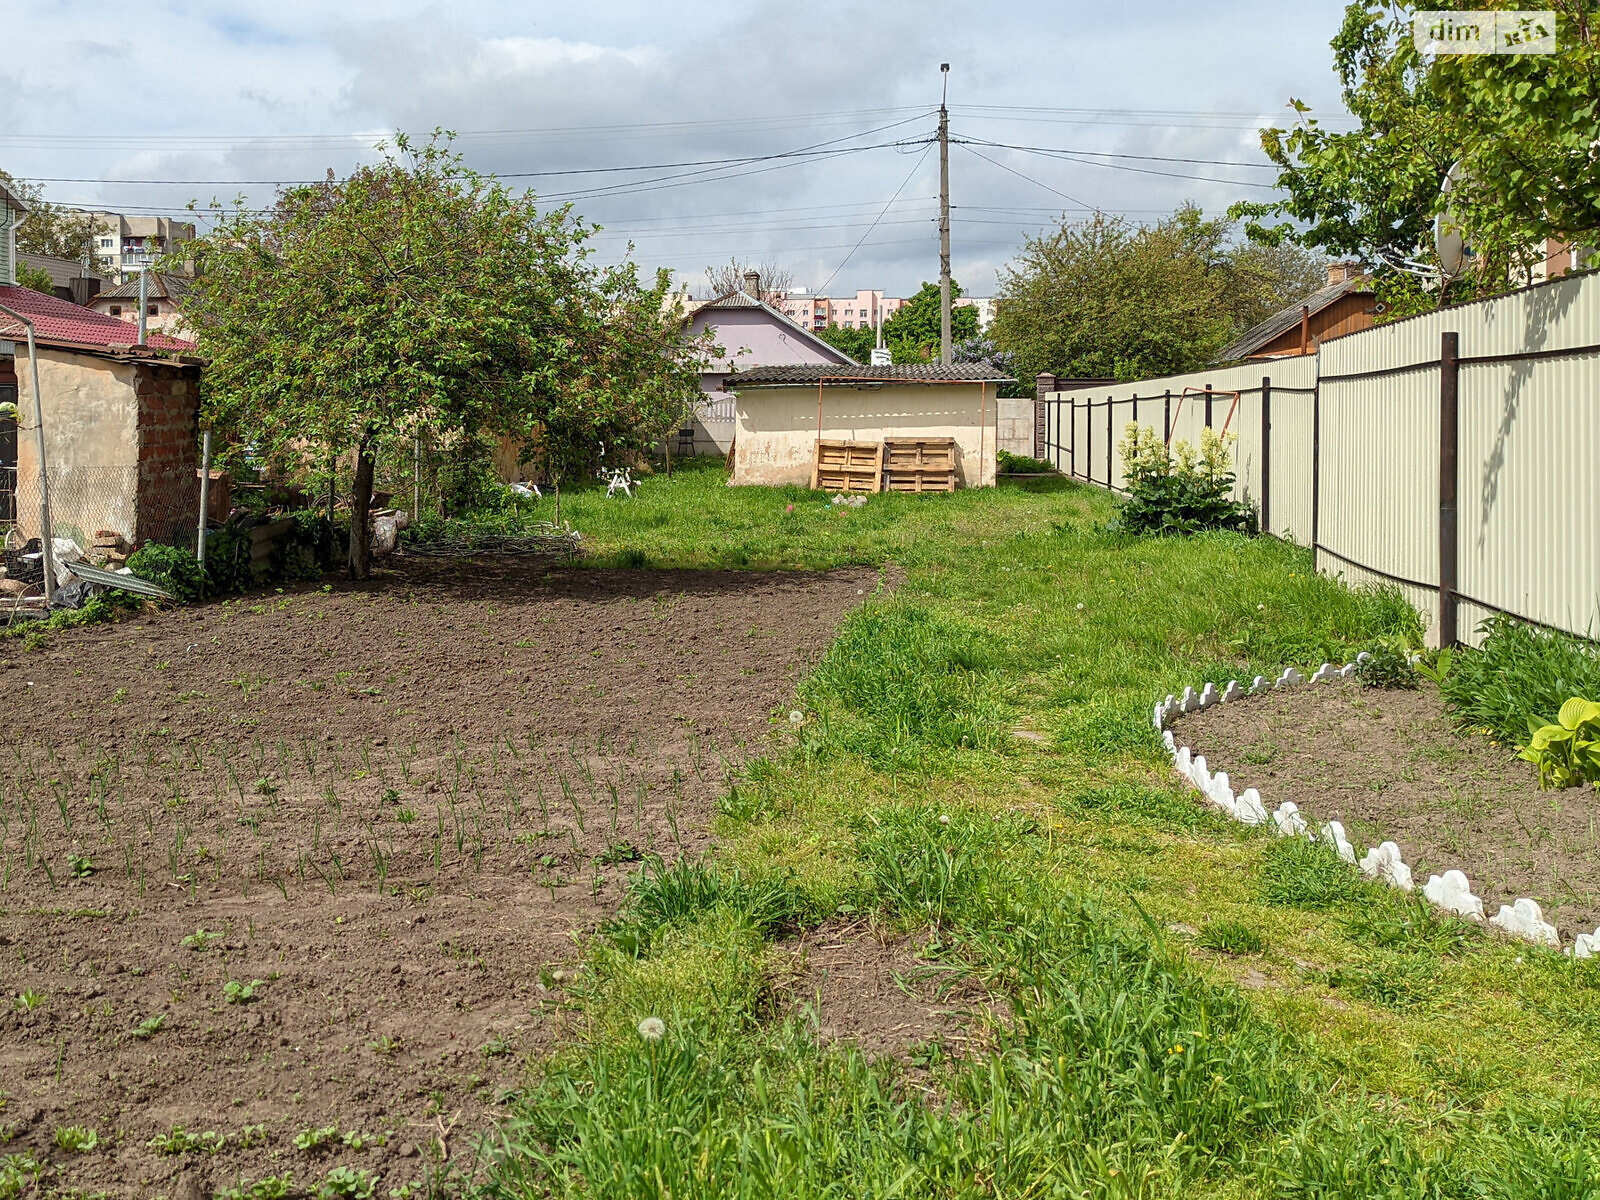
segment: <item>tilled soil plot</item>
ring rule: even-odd
[[[1419,883],[1452,867],[1464,871],[1490,916],[1522,895],[1538,900],[1566,939],[1600,924],[1600,809],[1592,790],[1540,791],[1533,767],[1515,760],[1511,750],[1457,731],[1435,688],[1412,691],[1364,689],[1349,683],[1274,692],[1180,717],[1174,734],[1216,769],[1226,769],[1236,790],[1256,786],[1270,807],[1292,799],[1313,824],[1340,819],[1356,847],[1395,840]]]
[[[566,571],[486,563],[403,564],[368,585],[310,586],[70,633],[45,650],[0,647],[0,1152],[38,1163],[41,1189],[183,1199],[286,1173],[307,1190],[337,1167],[374,1174],[378,1194],[440,1178],[471,1159],[471,1138],[493,1120],[497,1089],[518,1080],[524,1060],[561,1036],[563,966],[579,956],[576,938],[612,912],[639,858],[700,850],[729,768],[769,736],[771,714],[828,644],[841,617],[879,585],[873,571],[802,574]]]

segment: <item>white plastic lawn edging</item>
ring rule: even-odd
[[[1209,802],[1242,823],[1253,826],[1274,825],[1279,836],[1299,836],[1325,844],[1367,876],[1409,893],[1416,885],[1396,842],[1384,841],[1359,859],[1340,822],[1331,820],[1315,829],[1294,801],[1285,801],[1270,813],[1258,790],[1252,787],[1237,793],[1226,771],[1211,772],[1205,757],[1178,743],[1169,723],[1178,716],[1274,690],[1293,689],[1309,682],[1294,667],[1287,667],[1273,680],[1257,674],[1247,687],[1234,679],[1219,691],[1214,683],[1205,683],[1199,692],[1186,686],[1180,697],[1170,694],[1153,708],[1151,717],[1178,774]],[[1478,921],[1485,920],[1483,900],[1472,893],[1466,874],[1453,869],[1431,876],[1421,891],[1426,900],[1441,910]],[[1539,944],[1560,947],[1560,938],[1555,926],[1545,920],[1540,904],[1530,898],[1519,898],[1511,905],[1505,905],[1487,922],[1512,935]],[[1351,678],[1371,654],[1364,652],[1340,668],[1324,662],[1310,677],[1310,684]],[[1600,930],[1579,934],[1564,952],[1577,958],[1600,957]]]

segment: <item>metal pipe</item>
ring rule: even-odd
[[[207,430],[202,435],[202,459],[200,479],[200,497],[197,536],[196,558],[203,568],[205,562],[206,550],[207,517],[209,497],[209,479],[211,455],[211,431]]]
[[[148,287],[148,268],[140,271],[139,298],[138,343],[141,347],[147,343],[147,309]]]
[[[56,576],[52,542],[53,534],[49,502],[49,490],[38,366],[34,321],[15,310],[0,303],[0,311],[20,322],[25,327],[32,381],[36,443],[40,489],[40,514],[43,585],[45,603],[47,610],[53,595]]]

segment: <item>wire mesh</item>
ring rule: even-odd
[[[73,541],[81,551],[88,552],[103,535],[115,535],[130,546],[150,542],[185,544],[193,541],[198,522],[199,482],[194,472],[157,471],[141,466],[69,466],[49,469],[49,505],[52,537]],[[42,491],[37,472],[0,467],[0,522],[23,541],[40,536]]]

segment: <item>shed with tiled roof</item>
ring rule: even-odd
[[[955,364],[831,365],[804,364],[763,366],[733,373],[725,386],[737,396],[732,482],[736,484],[810,484],[819,442],[886,443],[953,440],[957,483],[964,487],[993,486],[995,478],[999,386],[1015,381],[991,362]]]
[[[17,286],[0,286],[0,304],[22,314],[32,325],[37,361],[45,454],[51,490],[51,533],[87,548],[98,532],[114,532],[129,542],[178,541],[191,537],[198,509],[197,440],[200,360],[191,341],[151,333],[147,345],[136,346],[137,327],[59,298]],[[17,438],[15,421],[0,421],[0,486],[0,514],[26,538],[40,532],[40,476],[36,437]],[[13,317],[0,312],[0,402],[19,403],[21,412],[32,413],[31,387],[25,401],[19,383],[33,377],[27,346],[27,328]]]

